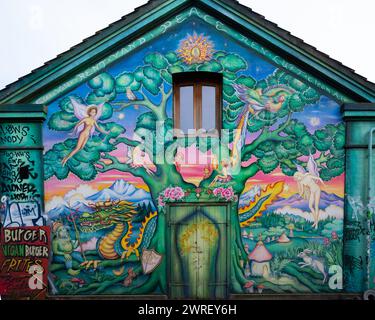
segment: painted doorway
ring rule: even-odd
[[[229,254],[230,250],[229,239],[229,208],[228,204],[216,203],[201,204],[193,203],[170,204],[168,210],[168,233],[167,237],[168,249],[167,260],[168,258],[168,275],[169,297],[173,299],[223,299],[227,297],[228,289],[229,267]]]

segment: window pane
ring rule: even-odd
[[[184,133],[188,133],[188,129],[194,129],[194,93],[193,86],[186,86],[184,87],[180,87],[180,128]]]
[[[202,86],[202,128],[208,130],[217,128],[216,127],[216,87],[210,86]]]

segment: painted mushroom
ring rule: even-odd
[[[77,285],[80,287],[82,287],[85,283],[86,282],[82,279],[78,278],[74,277],[76,278],[72,278],[70,281],[73,283],[79,284]]]
[[[251,281],[246,282],[243,288],[244,288],[246,293],[254,293],[254,282],[250,280]]]
[[[291,241],[284,232],[283,234],[282,232],[282,234],[277,241],[280,243],[289,243]]]
[[[260,295],[265,287],[264,285],[260,284],[257,286],[257,290],[259,294],[260,292]]]
[[[270,267],[270,260],[272,259],[272,255],[267,249],[262,241],[258,241],[257,245],[256,246],[252,252],[248,255],[248,258],[251,262],[251,274],[255,276],[264,276],[269,274],[271,270]]]

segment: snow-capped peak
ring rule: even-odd
[[[132,184],[128,183],[122,179],[119,179],[115,181],[115,182],[109,189],[120,195],[124,195],[126,194],[128,195],[133,193],[137,190],[136,189]]]

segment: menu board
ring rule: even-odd
[[[0,297],[6,299],[44,299],[47,292],[47,287],[48,265],[50,249],[50,228],[46,226],[36,227],[18,227],[0,228]]]

